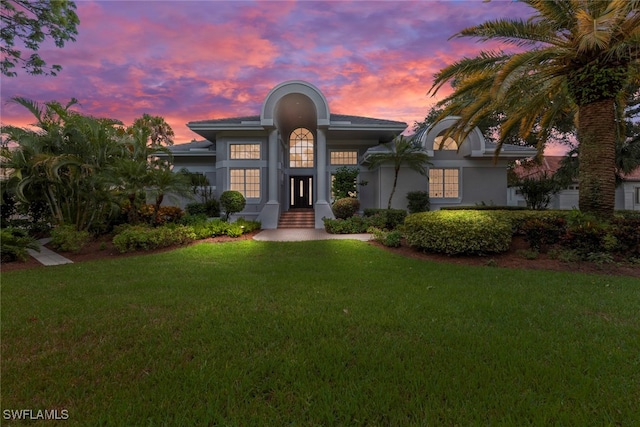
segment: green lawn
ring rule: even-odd
[[[63,425],[229,425],[233,426],[336,425],[500,425],[627,426],[640,425],[640,282],[631,278],[439,264],[400,257],[363,242],[335,241],[288,243],[242,241],[225,244],[203,244],[160,254],[3,273],[1,288],[2,409],[68,410],[69,419]]]

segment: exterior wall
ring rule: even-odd
[[[413,191],[428,191],[428,181],[426,177],[409,168],[403,167],[399,170],[397,185],[392,201],[391,208],[396,209],[407,209],[408,201],[406,197],[407,193]],[[383,165],[379,169],[377,185],[379,194],[377,206],[369,206],[377,208],[387,208],[390,195],[393,189],[394,173],[394,168],[390,165]]]
[[[268,199],[268,173],[267,169],[268,151],[267,136],[263,133],[258,134],[254,133],[243,133],[230,135],[220,135],[216,142],[217,153],[216,174],[217,198],[224,191],[230,188],[229,176],[231,168],[256,168],[260,169],[260,198],[247,198],[245,209],[240,213],[235,216],[239,217],[243,217],[248,220],[255,220],[258,216],[264,205]],[[230,144],[260,144],[260,160],[230,160]]]
[[[484,204],[488,205],[505,206],[507,203],[507,195],[505,190],[507,186],[507,179],[506,166],[497,166],[479,167],[467,167],[463,168],[461,177],[462,183],[462,198],[461,205],[477,205]]]
[[[624,182],[616,189],[615,198],[615,210],[640,210],[640,205],[636,198],[635,189],[640,187],[640,182]],[[578,209],[579,205],[579,190],[575,189],[565,189],[552,197],[548,207],[550,209],[556,209],[567,210]],[[510,187],[507,191],[508,197],[508,206],[527,206],[521,194],[517,193],[518,189],[514,187]]]

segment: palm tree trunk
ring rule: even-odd
[[[393,185],[391,193],[389,198],[388,205],[387,209],[391,209],[392,198],[393,198],[396,188],[398,176],[399,174],[399,168],[395,168],[395,173]]]
[[[605,99],[584,105],[579,107],[578,137],[580,145],[579,152],[580,159],[579,166],[579,206],[581,211],[594,214],[603,219],[612,218],[615,204],[615,159],[616,125],[615,107],[613,99]]]

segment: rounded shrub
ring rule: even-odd
[[[346,219],[352,217],[358,210],[360,206],[359,200],[351,197],[345,197],[347,198],[342,198],[335,201],[332,206],[332,210],[337,219]]]
[[[220,197],[220,206],[224,209],[225,215],[225,220],[228,220],[230,216],[235,213],[240,212],[244,209],[246,204],[246,200],[242,194],[238,191],[232,190],[227,190],[222,193]]]
[[[440,211],[426,212],[409,215],[405,221],[405,237],[408,244],[414,247],[427,251],[452,255],[463,254],[483,254],[504,252],[508,250],[512,239],[512,226],[511,221],[503,219],[497,212],[470,210],[466,211],[462,210],[456,211],[438,210]]]
[[[422,212],[429,211],[430,207],[430,202],[429,193],[425,191],[413,191],[407,193],[408,205],[408,209],[409,213],[417,213]]]
[[[51,243],[53,247],[63,252],[68,252],[79,253],[91,240],[91,234],[86,231],[80,231],[71,225],[60,225],[51,230]]]

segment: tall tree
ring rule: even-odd
[[[370,154],[367,159],[369,162],[369,168],[373,169],[385,163],[392,163],[394,170],[394,180],[388,203],[387,209],[391,209],[392,199],[396,189],[398,177],[401,167],[404,165],[417,172],[423,175],[428,174],[425,167],[429,162],[427,153],[425,153],[421,145],[417,142],[400,135],[401,136],[395,138],[392,142],[385,144],[387,151]]]
[[[37,52],[42,42],[49,38],[60,48],[64,47],[65,43],[69,41],[75,41],[79,19],[75,12],[76,6],[74,2],[67,0],[0,0],[1,13],[0,17],[2,24],[0,31],[0,52],[2,59],[0,63],[0,70],[4,76],[11,77],[16,76],[15,67],[20,64],[29,74],[43,74],[55,76],[61,69],[60,65],[54,64],[48,69],[46,63]],[[32,53],[28,58],[23,57],[21,49],[16,48],[16,40]]]
[[[615,149],[618,136],[624,133],[623,113],[629,85],[636,86],[640,79],[640,0],[591,0],[575,1],[553,0],[521,0],[533,9],[534,15],[526,21],[502,19],[488,22],[462,30],[453,37],[473,37],[482,41],[497,40],[520,48],[518,53],[484,51],[474,58],[464,58],[437,73],[430,91],[433,95],[447,82],[456,81],[457,85],[453,94],[443,100],[445,107],[444,115],[458,115],[462,119],[449,131],[458,134],[459,141],[482,120],[495,111],[505,111],[507,118],[502,124],[498,149],[512,130],[517,129],[519,136],[525,140],[538,123],[539,149],[547,141],[555,124],[570,111],[577,111],[577,134],[580,147],[580,209],[604,217],[613,215],[615,191]]]
[[[2,147],[3,164],[8,178],[6,185],[19,199],[28,204],[44,200],[49,208],[52,220],[56,224],[72,224],[82,231],[96,224],[104,224],[117,207],[104,180],[104,171],[114,159],[121,155],[121,150],[116,141],[116,126],[122,124],[118,121],[84,116],[69,109],[77,100],[73,100],[64,106],[57,102],[47,102],[43,106],[20,97],[12,100],[26,108],[35,116],[37,129],[24,129],[12,126],[1,126],[0,131],[7,136],[7,141],[16,144],[15,148]]]

